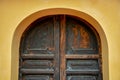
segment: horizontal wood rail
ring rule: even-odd
[[[101,56],[97,54],[87,55],[83,55],[73,54],[69,54],[71,55],[66,55],[66,59],[97,59]]]
[[[23,54],[21,55],[23,59],[53,59],[54,58],[54,54]]]
[[[70,71],[66,71],[67,74],[99,74],[99,70],[72,70]]]
[[[47,69],[49,70],[45,69],[22,69],[24,68],[20,69],[20,71],[24,74],[54,74],[54,70],[52,69]]]

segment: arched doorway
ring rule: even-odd
[[[20,54],[19,59],[20,57],[19,63],[20,61],[19,68],[19,80],[102,80],[102,73],[101,48],[101,44],[99,36],[94,28],[88,23],[80,18],[68,15],[51,15],[53,16],[49,16],[43,17],[37,20],[30,25],[25,31],[22,36],[20,46]]]

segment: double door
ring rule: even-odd
[[[53,16],[50,16],[39,19],[32,23],[26,30],[23,34],[21,41],[20,50],[19,79],[20,80],[102,80],[101,67],[100,48],[99,40],[97,39],[97,35],[95,34],[93,30],[88,23],[86,23],[71,16],[63,15],[57,15]]]

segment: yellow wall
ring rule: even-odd
[[[13,1],[5,0],[1,0],[0,3],[0,46],[0,80],[11,80],[11,57],[12,51],[11,53],[12,46],[12,42],[14,34],[15,31],[17,27],[25,18],[34,13],[41,10],[49,8],[68,8],[73,9],[84,12],[90,15],[97,20],[103,29],[107,38],[108,44],[108,48],[109,56],[108,54],[109,62],[109,80],[120,80],[120,59],[120,32],[119,34],[120,26],[120,1],[118,0],[35,0],[29,0]],[[15,62],[17,62],[16,60]]]

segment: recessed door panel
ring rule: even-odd
[[[53,25],[54,21],[53,23],[53,18],[49,17],[51,18],[48,18],[46,21],[46,19],[39,22],[35,21],[37,22],[30,25],[33,27],[29,27],[31,28],[26,32],[27,35],[23,42],[24,45],[25,43],[23,53],[28,54],[53,54],[54,46],[54,23]]]
[[[90,71],[95,70],[99,70],[98,61],[96,60],[67,60],[67,70],[73,71],[84,70],[82,71],[89,70],[89,71],[92,70]]]
[[[98,80],[96,76],[92,75],[83,75],[85,76],[81,75],[73,76],[75,75],[71,76],[73,75],[69,76],[68,75],[67,80]]]
[[[53,80],[53,78],[51,76],[47,75],[25,75],[23,78],[23,80]]]
[[[89,27],[82,22],[74,19],[74,18],[67,17],[66,26],[66,33],[67,39],[66,37],[67,50],[67,54],[93,54],[97,53],[97,45],[96,41],[95,36],[92,32]]]
[[[24,60],[22,65],[24,65],[21,67],[25,68],[34,69],[32,68],[37,69],[53,69],[54,66],[53,61],[54,60]]]

